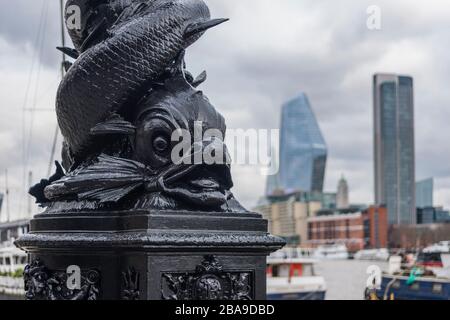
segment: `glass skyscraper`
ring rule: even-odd
[[[308,99],[306,95],[302,93],[297,97],[285,104],[282,108],[281,130],[280,143],[280,168],[278,176],[269,178],[266,193],[269,194],[274,193],[273,186],[277,185],[277,187],[287,193],[296,191],[311,192],[322,192],[323,188],[327,156],[327,147]]]
[[[421,181],[416,182],[416,207],[418,208],[422,208],[433,207],[433,196],[434,182],[433,178],[429,178]]]
[[[388,74],[376,74],[373,79],[374,101],[374,153],[375,175],[375,201],[377,205],[386,205],[390,224],[416,224],[415,183],[415,156],[414,133],[414,114],[413,81],[411,77]]]

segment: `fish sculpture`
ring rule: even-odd
[[[75,48],[58,48],[76,59],[61,82],[57,97],[57,116],[64,139],[62,166],[57,163],[57,171],[51,178],[43,180],[29,191],[40,204],[47,207],[48,212],[56,211],[117,210],[143,209],[201,211],[246,212],[230,191],[233,186],[228,152],[224,142],[226,128],[224,119],[198,87],[206,78],[206,72],[195,78],[186,70],[184,59],[185,50],[208,29],[225,21],[226,19],[211,20],[207,5],[200,0],[68,0],[67,7],[77,5],[84,13],[80,29],[69,31]],[[174,131],[195,138],[200,130],[200,139],[189,140],[187,145],[178,143],[173,138]],[[202,158],[204,154],[212,155],[216,161],[207,164]],[[203,161],[197,162],[198,155]]]
[[[76,60],[70,68],[61,83],[57,92],[56,109],[59,126],[67,144],[68,150],[75,159],[81,158],[91,150],[93,143],[90,131],[95,125],[105,120],[112,111],[118,111],[136,103],[171,62],[176,58],[178,54],[196,41],[208,29],[227,20],[225,19],[211,20],[209,9],[203,0],[68,0],[65,8],[76,6],[81,10],[81,26],[79,30],[71,28],[69,32],[75,46],[71,54]],[[70,51],[64,48],[66,54]]]

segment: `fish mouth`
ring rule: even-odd
[[[233,186],[230,169],[229,165],[208,165],[203,164],[199,165],[186,165],[176,166],[170,169],[158,179],[158,184],[164,193],[178,199],[185,201],[194,205],[200,205],[210,207],[219,207],[226,203],[229,197],[229,191]]]

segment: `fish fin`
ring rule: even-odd
[[[68,61],[65,61],[63,64],[64,70],[67,72],[72,66],[74,64]]]
[[[175,84],[173,83],[178,84],[179,81],[173,81],[176,80],[181,80],[182,82],[186,82],[185,75],[185,62],[184,60],[186,51],[185,50],[181,50],[174,60],[172,62],[167,68],[166,66],[165,73],[166,77],[164,81],[164,86],[169,86]]]
[[[192,86],[196,88],[206,81],[207,79],[207,73],[208,72],[204,71],[202,73],[195,78],[196,79],[192,81]]]
[[[50,185],[54,182],[64,177],[65,175],[64,170],[58,161],[55,161],[55,164],[56,168],[55,172],[51,177],[47,179],[43,179],[37,184],[29,188],[29,194],[36,198],[36,203],[42,205],[45,203],[51,202],[46,197],[44,191],[46,187]]]
[[[105,18],[103,18],[94,28],[93,30],[87,37],[84,41],[80,48],[80,51],[83,52],[92,44],[99,34],[103,32],[106,28],[107,23],[107,19]]]
[[[66,55],[74,59],[77,59],[79,56],[80,55],[78,51],[75,49],[67,47],[56,47],[56,49],[60,51]]]
[[[117,202],[124,198],[137,188],[144,186],[146,177],[155,173],[148,168],[138,162],[131,160],[114,157],[103,154],[98,157],[97,162],[81,168],[68,175],[46,187],[44,192],[47,199],[53,200],[76,199],[80,200],[97,201],[101,203],[112,202]]]
[[[90,134],[94,136],[109,135],[115,134],[124,135],[131,135],[135,134],[136,127],[129,122],[125,120],[117,114],[113,113],[106,121],[98,124],[91,129]]]
[[[185,38],[188,38],[200,33],[207,31],[207,30],[225,22],[229,20],[230,19],[214,19],[204,22],[196,23],[189,25],[186,29],[184,34]]]
[[[194,78],[192,74],[192,73],[185,69],[184,72],[186,80],[191,84],[194,82]]]

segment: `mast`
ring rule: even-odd
[[[9,198],[9,193],[8,176],[8,169],[5,169],[5,190],[6,214],[6,222],[9,222],[10,220],[10,214],[9,205],[10,207]]]
[[[59,133],[59,128],[57,123],[54,134],[52,146],[50,159],[48,169],[48,176],[50,176],[52,171],[53,163],[55,156],[56,147]],[[60,0],[60,13],[61,43],[61,47],[65,47],[65,32],[64,9],[64,0]],[[61,79],[63,78],[65,74],[66,56],[63,52],[62,54],[61,69]]]
[[[27,210],[28,216],[31,220],[32,217],[32,199],[31,195],[28,195],[28,206]],[[33,179],[32,176],[33,176],[32,171],[29,171],[28,178],[28,185],[29,189],[31,188]]]
[[[65,47],[65,30],[64,11],[64,0],[60,0],[60,17],[61,37],[61,43],[62,47]],[[62,55],[61,74],[61,78],[63,78],[65,74],[65,66],[66,60],[66,56],[62,51]]]

